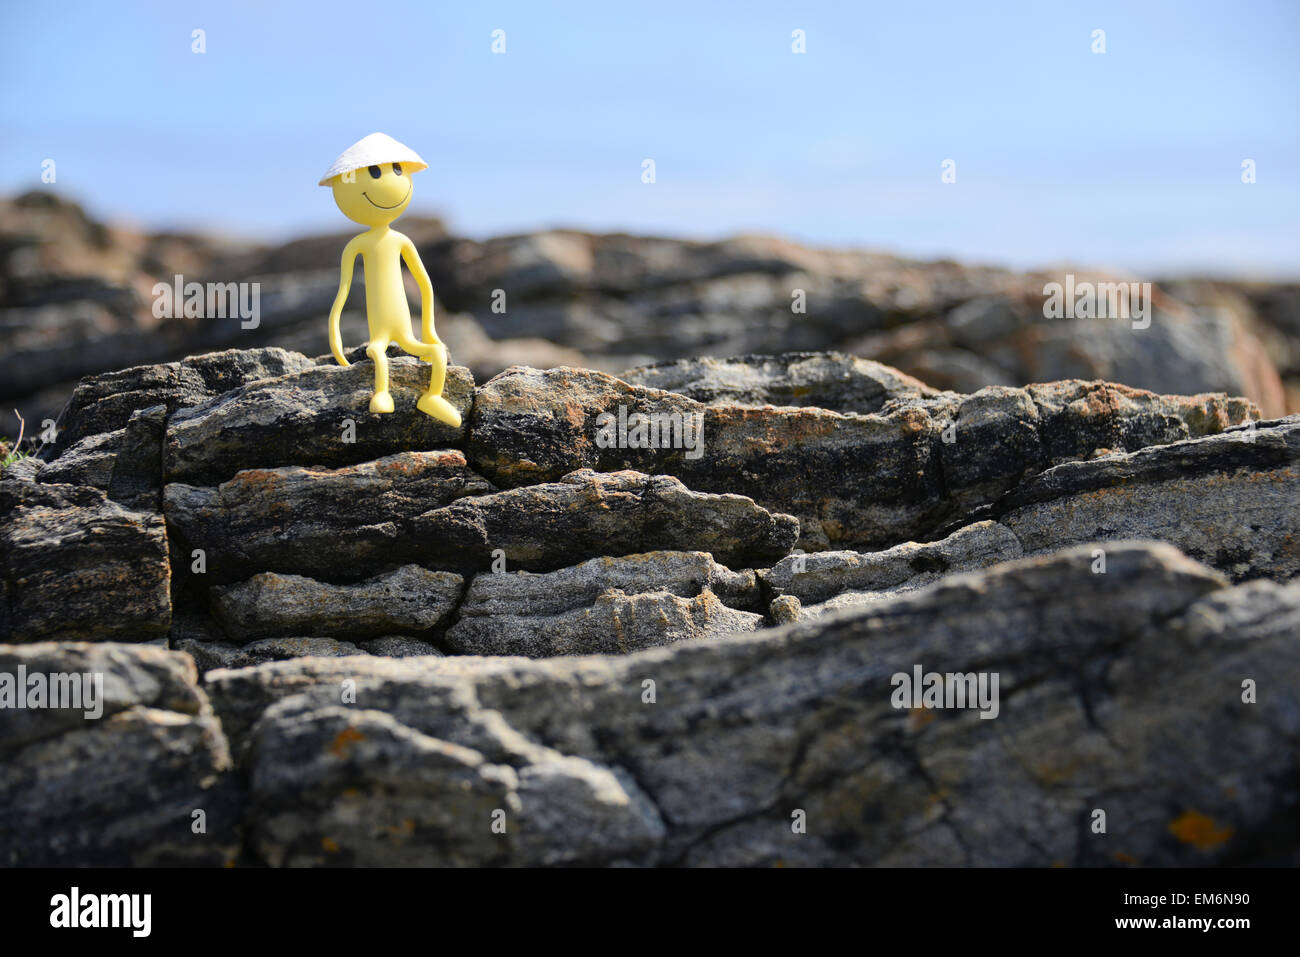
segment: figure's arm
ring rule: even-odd
[[[351,288],[355,259],[357,252],[356,240],[352,240],[346,245],[342,256],[340,285],[329,314],[329,338],[330,348],[337,362],[342,366],[351,365],[343,355],[340,326],[341,312]]]
[[[434,329],[434,296],[430,278],[421,260],[413,242],[407,237],[402,246],[401,255],[411,273],[415,278],[420,291],[422,306],[422,338],[425,343],[441,344]]]

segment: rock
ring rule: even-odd
[[[172,648],[192,656],[201,675],[217,669],[245,667],[263,663],[305,657],[337,658],[367,654],[355,644],[319,637],[277,637],[258,640],[240,646],[221,641],[213,641],[194,638],[185,638],[174,642]]]
[[[167,481],[203,484],[227,479],[242,469],[296,465],[337,466],[351,464],[412,450],[430,450],[456,443],[464,433],[464,425],[454,429],[414,409],[418,397],[428,386],[430,366],[410,356],[390,360],[390,390],[395,403],[395,413],[381,414],[369,412],[374,372],[371,361],[347,366],[312,366],[302,371],[242,386],[201,404],[172,414],[168,422],[164,453],[164,475]],[[463,416],[468,415],[473,386],[469,371],[460,366],[449,367],[443,395]]]
[[[0,856],[7,867],[232,865],[240,844],[238,813],[227,743],[187,656],[158,649],[115,644],[41,643],[21,646],[0,645],[0,681],[20,675],[69,676],[57,686],[87,692],[77,707],[6,710],[0,729]],[[205,827],[200,834],[193,828],[199,810]],[[92,696],[97,707],[88,711]]]
[[[109,498],[130,509],[156,512],[161,510],[161,446],[167,411],[166,406],[158,405],[133,412],[126,426],[116,430],[88,435],[68,448],[41,471],[38,481],[45,483],[88,485],[107,491]]]
[[[460,500],[415,518],[412,536],[428,554],[448,566],[487,568],[496,549],[503,551],[509,569],[546,571],[595,557],[627,555],[645,551],[697,549],[710,552],[716,560],[729,566],[745,567],[786,554],[798,535],[798,521],[790,515],[770,513],[743,496],[695,493],[670,476],[651,476],[629,470],[606,474],[583,469],[564,476],[560,481],[535,485]]]
[[[1020,557],[1022,553],[1020,543],[1011,531],[995,522],[983,521],[962,528],[936,543],[905,543],[886,550],[872,553],[841,551],[788,556],[772,568],[760,573],[763,584],[778,596],[792,595],[802,604],[818,603],[848,591],[882,591],[905,585],[925,584],[949,573],[978,569]]]
[[[133,412],[155,405],[164,405],[169,414],[179,409],[197,405],[216,396],[254,381],[281,376],[311,368],[312,360],[305,356],[274,347],[247,350],[235,349],[195,356],[177,362],[141,366],[86,377],[77,387],[64,414],[61,433],[54,452],[60,453],[86,436],[118,430],[126,426]]]
[[[160,514],[130,511],[107,499],[103,491],[89,486],[35,483],[8,479],[0,481],[0,633],[9,641],[24,642],[45,639],[114,640],[143,641],[167,635],[171,615],[170,570],[165,526]]]
[[[166,405],[150,406],[133,412],[122,433],[108,487],[109,497],[129,508],[161,512],[162,466],[162,447],[167,415]]]
[[[728,359],[711,358],[668,360],[625,372],[620,378],[630,384],[676,393],[705,404],[768,405],[822,408],[842,412],[876,412],[890,399],[902,396],[923,396],[935,394],[928,386],[887,366],[869,360],[833,353],[794,353],[775,356],[750,356]]]
[[[213,613],[230,637],[241,643],[254,639],[296,635],[355,639],[384,636],[395,632],[422,633],[438,626],[454,609],[462,594],[464,579],[453,573],[428,570],[417,565],[405,565],[395,571],[351,585],[331,585],[301,576],[262,572],[239,584],[212,588]]]
[[[1300,499],[1300,415],[1247,428],[1051,468],[1005,496],[992,508],[999,521],[1012,530],[1028,552],[1041,552],[1080,542],[1142,537],[1167,541],[1238,580],[1263,576],[1282,581],[1300,574],[1300,516],[1294,504]]]
[[[467,466],[463,453],[453,450],[399,453],[370,462],[335,469],[296,467],[245,470],[214,488],[171,483],[164,490],[164,509],[174,537],[207,553],[208,568],[204,583],[226,583],[243,579],[254,569],[306,575],[324,581],[356,581],[397,565],[420,561],[420,549],[409,533],[415,517],[466,496],[483,495],[496,488]],[[267,515],[275,516],[275,524],[268,524]]]
[[[792,623],[801,617],[802,606],[800,601],[795,595],[779,595],[772,600],[769,607],[768,616],[775,623],[779,625]]]
[[[1284,774],[1295,762],[1283,742],[1300,727],[1300,712],[1286,694],[1239,704],[1240,676],[1265,674],[1285,688],[1300,670],[1292,635],[1300,616],[1300,585],[1226,588],[1223,578],[1161,544],[1116,545],[1106,575],[1093,574],[1087,547],[962,574],[862,609],[729,641],[680,643],[631,655],[535,661],[487,658],[305,660],[209,674],[210,692],[250,771],[258,855],[270,863],[538,863],[591,823],[604,833],[567,854],[582,863],[997,865],[1113,863],[1116,852],[1145,866],[1252,860],[1294,799],[1265,768]],[[996,719],[981,720],[976,710],[895,709],[895,676],[918,665],[938,672],[995,672],[1001,677]],[[579,781],[606,774],[607,801],[571,779],[561,791],[588,795],[565,816],[541,812],[524,782],[540,764],[560,769],[568,758],[582,763]],[[1178,839],[1187,814],[1215,821],[1215,841]],[[1080,838],[1080,826],[1096,805],[1109,810],[1106,839]],[[509,838],[488,842],[478,833],[495,808],[504,810]],[[345,677],[355,681],[357,706],[338,708],[337,687]],[[813,827],[793,835],[791,809],[804,809]],[[655,704],[642,701],[644,680],[656,683]]]
[[[357,643],[363,651],[371,655],[398,658],[425,656],[442,656],[443,652],[430,643],[400,635],[391,635]]]
[[[192,657],[199,673],[204,674],[212,670],[222,668],[237,668],[248,664],[243,648],[225,641],[188,638],[172,639],[170,646],[172,650],[186,653]]]
[[[468,446],[469,461],[498,485],[509,487],[553,479],[569,469],[584,467],[608,471],[625,468],[674,475],[697,491],[746,495],[764,508],[792,513],[801,520],[801,546],[809,550],[841,545],[879,547],[926,536],[1015,486],[1024,477],[1065,459],[1088,456],[1099,447],[1132,449],[1213,432],[1259,414],[1248,401],[1220,396],[1160,396],[1107,383],[1064,382],[1022,389],[990,388],[971,395],[904,395],[886,402],[877,414],[839,413],[825,410],[702,404],[676,394],[632,386],[610,376],[583,370],[516,369],[490,380],[476,392]],[[634,415],[653,416],[658,439],[636,436]],[[621,429],[628,441],[614,441]]]
[[[42,469],[44,463],[33,456],[28,456],[18,459],[0,469],[0,476],[4,479],[30,483],[37,480],[37,475]]]
[[[43,467],[37,482],[56,484],[86,485],[108,491],[117,454],[125,433],[125,428],[108,432],[92,434],[80,440],[68,448],[56,460]]]
[[[761,615],[736,610],[724,605],[712,591],[706,590],[686,599],[661,588],[629,594],[619,588],[607,588],[588,605],[559,612],[528,615],[464,613],[445,636],[446,645],[457,654],[484,655],[520,655],[532,658],[582,654],[625,654],[645,648],[681,641],[704,639],[757,630],[764,623]]]
[[[242,667],[267,662],[306,657],[341,658],[366,654],[353,643],[322,637],[275,637],[258,640],[243,646],[236,667]]]
[[[706,589],[715,593],[728,605],[745,610],[757,610],[761,604],[756,574],[751,570],[735,572],[716,562],[708,553],[661,551],[592,559],[567,568],[540,574],[525,571],[481,573],[473,578],[458,612],[462,616],[544,616],[588,606],[604,592],[614,588],[631,595],[649,591],[665,591],[681,597],[694,597]]]

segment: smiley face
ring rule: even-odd
[[[389,224],[400,216],[408,206],[413,193],[413,183],[410,171],[397,162],[373,165],[334,177],[330,182],[335,201],[341,211],[351,220],[372,227]]]

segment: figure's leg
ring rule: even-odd
[[[445,346],[439,344],[425,343],[417,340],[408,333],[403,334],[399,331],[396,342],[407,352],[430,360],[431,366],[430,383],[428,389],[422,394],[417,402],[417,408],[438,420],[457,428],[461,423],[461,417],[458,411],[441,395],[445,385],[447,354]]]
[[[377,339],[373,339],[367,349],[367,353],[375,363],[375,391],[370,402],[369,408],[372,413],[390,413],[394,411],[394,403],[389,391],[389,372],[386,352],[389,342],[387,336]]]

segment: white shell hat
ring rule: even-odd
[[[412,173],[429,168],[416,152],[386,134],[376,132],[365,137],[348,148],[335,160],[318,183],[322,186],[329,185],[329,181],[338,175],[370,166],[397,162]]]

